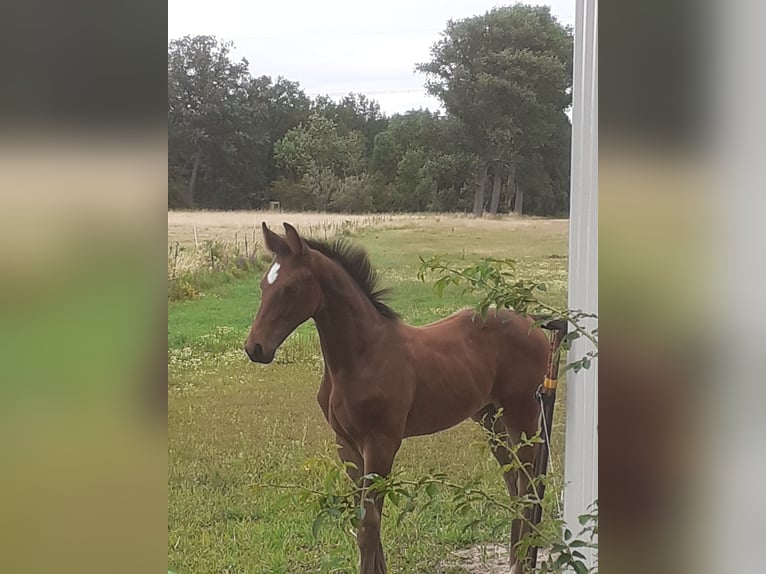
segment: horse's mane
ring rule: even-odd
[[[379,287],[380,278],[370,261],[368,254],[362,247],[355,245],[342,237],[329,242],[324,242],[312,239],[305,239],[309,247],[318,251],[327,257],[337,262],[349,275],[368,298],[378,312],[386,318],[398,318],[398,314],[386,304],[385,300],[390,293],[390,289]]]

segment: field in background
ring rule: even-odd
[[[209,572],[291,573],[328,571],[333,563],[339,572],[354,572],[357,557],[351,534],[323,530],[317,543],[310,534],[314,509],[283,500],[283,492],[257,486],[261,483],[293,483],[322,488],[322,467],[308,461],[325,455],[334,457],[333,436],[314,399],[323,367],[314,325],[304,324],[287,340],[271,366],[251,365],[240,351],[259,301],[260,273],[251,273],[230,282],[213,286],[198,299],[170,303],[168,318],[169,369],[169,565],[176,573]],[[563,306],[566,300],[567,221],[519,218],[481,220],[452,216],[355,216],[316,214],[173,212],[168,214],[169,240],[193,250],[195,224],[198,240],[239,241],[264,219],[275,228],[285,220],[316,236],[341,232],[365,246],[382,274],[385,286],[394,287],[391,305],[411,324],[425,324],[473,303],[469,298],[450,292],[438,298],[429,284],[417,281],[418,257],[439,254],[470,263],[483,256],[516,257],[520,275],[548,282],[550,302]],[[413,573],[462,572],[459,568],[443,569],[451,550],[505,538],[482,524],[464,531],[463,527],[477,517],[457,515],[449,495],[438,493],[434,504],[396,524],[397,509],[387,506],[383,532],[390,572]],[[471,424],[466,423],[437,435],[406,440],[397,458],[396,467],[413,479],[432,471],[444,472],[457,482],[480,476],[483,489],[503,495],[504,489],[497,464],[484,447],[480,432]],[[554,468],[560,469],[563,420],[561,407],[554,428]]]
[[[212,211],[168,211],[168,244],[177,242],[185,246],[195,245],[195,226],[198,243],[202,243],[206,240],[232,241],[237,237],[241,239],[256,232],[256,239],[260,240],[260,227],[263,220],[271,227],[281,227],[282,222],[287,221],[312,237],[323,238],[343,229],[386,228],[405,226],[432,226],[440,223],[445,226],[486,230],[506,230],[518,227],[552,226],[566,230],[568,220],[542,219],[508,215],[495,218],[476,219],[469,216],[457,214],[434,215],[428,214],[375,214],[367,215],[324,213],[296,213],[265,211],[240,211],[234,212]]]

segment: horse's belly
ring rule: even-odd
[[[453,335],[449,340],[437,339],[424,341],[412,351],[412,363],[415,367],[415,382],[414,399],[408,415],[405,430],[407,436],[431,434],[454,426],[477,412],[489,402],[495,373],[492,358],[481,355],[481,346],[469,337],[457,337]]]
[[[487,397],[482,393],[453,393],[434,394],[428,397],[418,397],[408,415],[405,427],[405,436],[415,436],[432,434],[446,429],[456,425],[473,415],[488,403]]]

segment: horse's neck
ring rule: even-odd
[[[314,317],[319,334],[322,351],[327,365],[334,371],[341,370],[351,365],[361,352],[373,346],[391,322],[380,315],[368,298],[348,275],[343,270],[331,268],[325,272],[321,282],[322,286],[322,302]]]

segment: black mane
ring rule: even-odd
[[[398,314],[386,304],[385,300],[390,293],[390,289],[379,288],[380,278],[377,272],[373,267],[367,253],[362,247],[355,245],[344,239],[338,238],[329,243],[311,239],[305,239],[306,243],[312,248],[340,264],[358,286],[362,290],[379,313],[383,316],[389,318],[398,318]]]

